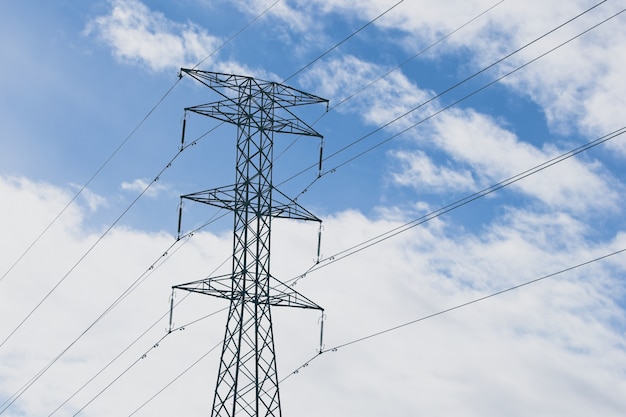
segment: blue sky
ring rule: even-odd
[[[164,337],[170,286],[228,272],[231,217],[225,217],[176,244],[179,195],[234,183],[234,128],[225,125],[204,136],[217,122],[188,114],[186,141],[201,140],[178,155],[184,108],[214,100],[213,95],[189,77],[177,78],[179,67],[253,76],[286,84],[331,100],[328,114],[323,105],[300,108],[298,114],[324,136],[324,170],[321,179],[313,168],[278,187],[300,203],[324,220],[321,264],[297,283],[297,289],[326,309],[325,348],[340,347],[318,356],[280,386],[284,415],[382,415],[392,407],[396,415],[519,415],[622,416],[626,407],[626,333],[625,257],[617,254],[508,293],[347,346],[349,342],[626,249],[624,207],[626,143],[622,134],[626,105],[624,13],[596,26],[626,6],[618,1],[403,1],[366,27],[362,27],[398,2],[385,0],[176,1],[127,1],[3,3],[0,7],[0,139],[1,246],[0,397],[0,413],[9,416],[136,415],[209,413],[218,360],[217,350],[190,366],[220,342],[226,315],[217,314]],[[279,374],[287,377],[319,349],[319,314],[275,310]],[[272,269],[284,281],[308,271],[316,255],[317,225],[276,220],[273,232]],[[617,130],[617,137],[482,198],[343,259],[341,252]],[[280,183],[318,161],[320,139],[276,135],[274,183]],[[226,307],[219,299],[177,293],[176,326],[182,326]],[[186,203],[182,229],[189,232],[220,212]],[[95,320],[133,283],[141,284],[92,327]],[[29,380],[72,343],[71,347],[30,386]],[[548,35],[544,35],[598,3],[596,7]],[[126,211],[157,174],[159,179]],[[467,83],[439,95],[476,73]],[[491,65],[530,42],[503,62]],[[62,213],[40,239],[34,240]],[[64,207],[86,185],[73,204]]]

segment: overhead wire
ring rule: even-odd
[[[127,351],[160,322],[164,318],[172,312],[168,310],[155,321],[145,330],[102,368],[51,413],[49,417],[58,411],[73,398],[86,387],[115,362]],[[180,250],[182,246],[190,241],[191,237],[195,235],[197,232],[225,215],[217,216],[218,212],[215,216],[196,229],[181,236],[177,239],[176,243],[182,240],[183,242],[176,250],[172,252],[172,246],[164,252],[168,257],[158,264],[153,264],[147,269],[152,272],[163,265],[176,251]],[[146,276],[140,281],[135,281],[132,286],[127,289],[123,297],[126,297],[142,283],[148,277]],[[100,316],[103,317],[113,309],[118,303],[114,303]],[[86,330],[77,337],[73,342],[74,344],[86,334]],[[219,270],[229,259],[228,258],[215,268],[215,271]],[[191,293],[189,293],[174,305],[177,306],[185,300]],[[180,327],[187,327],[200,319],[191,322],[185,326]],[[202,318],[203,319],[213,315],[211,314]],[[93,327],[96,323],[95,322],[89,327]],[[172,333],[171,329],[168,333]]]
[[[524,171],[442,207],[385,232],[317,261],[307,271],[287,282],[293,285],[310,273],[325,267],[342,259],[355,254],[407,231],[415,227],[437,218],[443,215],[520,181],[528,177],[595,147],[620,136],[626,133],[626,125],[578,147],[564,153]]]
[[[169,258],[172,249],[180,241],[186,242],[194,233],[190,233],[175,242],[134,281],[85,329],[67,346],[48,363],[15,392],[4,401],[0,406],[0,415],[4,413],[17,400],[38,380],[59,360],[81,339],[118,305],[127,297],[143,282],[163,264],[163,262]]]
[[[128,142],[152,114],[161,104],[177,85],[180,80],[177,80],[165,93],[126,137],[105,160],[89,179],[85,182],[69,201],[52,220],[36,237],[3,274],[0,278],[1,283],[40,240],[85,190],[91,183],[121,150]]]
[[[333,347],[321,350],[291,373],[278,382],[281,383],[309,365],[312,361],[329,352],[336,352],[342,348],[359,343],[396,331],[405,327],[425,321],[478,303],[540,282],[559,275],[626,252],[626,248],[624,248],[601,256],[535,279],[498,291],[489,294],[437,312],[393,326],[384,329],[334,346]]]
[[[226,212],[219,216],[219,210],[209,221],[195,229],[181,236],[165,250],[161,256],[155,261],[134,281],[85,329],[67,346],[29,380],[3,402],[0,406],[0,416],[18,399],[58,361],[80,340],[90,331],[116,307],[145,281],[151,275],[160,267],[199,231],[211,223],[220,219],[226,215]],[[216,268],[216,270],[220,268],[228,259],[228,258]],[[179,246],[175,250],[171,250],[177,245]],[[100,374],[104,369],[99,372]]]
[[[25,250],[20,255],[0,278],[0,282],[13,270],[26,255],[49,230],[84,191],[89,185],[121,150],[131,138],[169,95],[181,80],[180,76],[166,92],[148,112],[137,125],[118,146],[88,180]],[[35,307],[17,327],[0,343],[1,348],[6,342],[56,289],[65,279],[84,259],[117,224],[148,190],[166,169],[170,167],[173,162],[185,148],[181,148],[179,151],[159,173],[151,183],[147,185],[123,212],[114,221],[87,251],[70,269],[67,273]],[[196,68],[219,51],[272,9],[272,8],[282,0],[275,0],[259,14],[227,39],[193,67]],[[201,139],[219,127],[217,126],[202,135],[189,145],[194,145]]]
[[[391,11],[399,5],[404,2],[404,0],[400,0],[375,17],[353,32],[339,42],[335,44],[330,48],[307,64],[283,80],[282,82],[285,83],[293,78],[305,70],[313,65],[331,52],[336,49],[343,44],[366,28]]]
[[[297,374],[303,369],[309,366],[311,362],[329,352],[336,352],[342,348],[369,340],[436,317],[473,305],[478,303],[540,282],[574,270],[609,258],[626,252],[626,248],[618,250],[586,261],[523,283],[515,285],[457,305],[441,310],[437,312],[374,332],[333,346],[325,349],[321,349],[313,356],[286,376],[279,380],[279,384]],[[209,350],[152,396],[130,415],[132,416],[180,378],[218,347],[221,342]]]
[[[203,59],[196,64],[192,69],[196,69],[206,61],[222,49],[229,43],[235,39],[257,21],[265,15],[282,0],[276,0],[265,8],[261,13],[257,15],[239,30],[232,35],[226,40],[218,47]]]
[[[345,97],[335,104],[330,105],[329,109],[316,119],[311,125],[312,126],[316,125],[327,114],[364,91],[410,62],[432,49],[475,21],[489,12],[504,2],[506,0],[501,0],[480,13],[444,35],[426,47],[417,52],[394,67]],[[277,160],[285,154],[285,152],[295,144],[301,136],[298,136],[274,159]]]
[[[609,0],[603,0],[522,46],[500,58],[492,63],[423,102],[346,145],[324,158],[324,162],[342,153],[366,139],[383,130],[419,109],[431,103],[492,68],[570,23],[588,13]],[[340,164],[318,175],[300,194],[305,193],[310,186],[326,175],[334,172],[339,168],[370,152],[406,132],[464,101],[491,86],[560,48],[610,20],[618,16],[626,10],[621,10],[584,31],[520,66],[488,83],[430,115],[420,120],[390,137],[363,151]],[[311,165],[282,181],[278,185],[282,185],[315,168],[318,164]]]
[[[2,282],[32,249],[67,210],[111,161],[122,149],[160,105],[161,105],[179,83],[181,79],[180,76],[166,91],[149,110],[141,120],[121,142],[80,188],[67,203],[35,238],[0,277],[0,282]],[[273,7],[282,0],[276,0],[238,31],[232,35],[194,66],[195,69],[218,52],[273,8]]]
[[[153,400],[165,390],[177,381],[199,363],[221,345],[224,344],[222,340],[215,345],[210,348],[207,352],[203,354],[190,365],[181,372],[173,379],[171,380],[143,403],[128,416],[129,417],[134,415]],[[242,325],[243,327],[247,326],[251,321],[253,317],[249,317]]]
[[[205,319],[213,316],[228,309],[227,307],[221,309],[197,319],[194,320],[184,325],[171,329],[167,332],[155,342],[141,355],[105,386],[72,415],[74,417],[80,414],[90,405],[113,385],[117,382],[127,373],[150,354],[153,350],[157,349],[164,340],[170,335],[179,331],[184,330],[188,327]],[[210,353],[223,342],[219,342],[216,346],[211,349],[192,365],[193,366]],[[57,408],[54,412],[49,415],[49,417],[53,415],[59,408]]]
[[[0,343],[1,348],[26,322],[57,289],[96,247],[111,231],[132,208],[149,189],[158,181],[163,173],[172,166],[173,162],[179,157],[186,147],[180,149],[149,183],[143,189],[136,197],[100,235],[88,248],[69,269],[19,323]],[[193,143],[186,146],[193,146]]]
[[[490,87],[496,84],[505,78],[521,70],[542,58],[562,47],[581,37],[592,30],[617,17],[626,11],[626,8],[603,20],[582,32],[574,36],[510,71],[500,76],[468,94],[458,99],[435,112],[423,118],[404,129],[363,151],[343,162],[335,166],[330,172],[334,172],[339,168],[366,154],[401,135],[433,118],[438,115]],[[436,96],[417,107],[402,115],[404,117],[417,109],[437,98]],[[329,158],[334,156],[356,143],[353,143],[329,156]],[[399,120],[399,117],[383,127],[383,128]],[[381,128],[371,133],[373,133],[383,130]],[[364,138],[370,135],[362,137]]]
[[[221,345],[224,342],[220,341],[205,353],[196,360],[166,385],[163,387],[131,413],[128,417],[130,417],[134,415],[138,412],[150,402],[159,395],[166,389],[187,373],[190,370],[194,367]]]

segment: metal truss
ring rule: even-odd
[[[250,77],[189,69],[181,69],[181,74],[187,74],[211,89],[220,97],[218,101],[191,107],[185,110],[237,125],[236,162],[236,184],[185,195],[181,198],[232,210],[234,215],[233,254],[232,273],[179,285],[173,288],[229,299],[230,304],[211,416],[215,417],[254,416],[281,416],[280,402],[271,312],[271,306],[293,307],[322,310],[320,306],[271,276],[270,268],[271,220],[276,217],[321,222],[318,218],[278,191],[272,184],[274,132],[321,137],[316,131],[293,114],[290,107],[329,102],[324,99],[278,83],[260,80]]]

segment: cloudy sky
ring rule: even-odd
[[[228,0],[144,1],[101,0],[89,2],[3,2],[0,6],[0,199],[0,404],[1,416],[209,415],[225,321],[225,300],[176,292],[173,331],[168,334],[171,286],[229,272],[232,216],[216,209],[187,203],[183,209],[182,239],[177,240],[179,195],[234,183],[234,128],[197,115],[187,115],[186,146],[180,150],[184,108],[217,99],[194,79],[177,76],[181,67],[244,75],[287,84],[330,100],[329,112],[321,105],[299,109],[298,115],[323,135],[323,171],[317,172],[320,139],[275,135],[274,184],[323,220],[321,259],[316,265],[318,225],[284,220],[273,222],[272,272],[284,282],[300,276],[295,288],[325,308],[322,355],[320,349],[320,314],[314,311],[273,309],[283,416],[401,415],[526,416],[623,416],[626,412],[626,229],[624,195],[626,191],[626,82],[623,76],[626,48],[625,1],[413,0]]]

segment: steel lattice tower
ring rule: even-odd
[[[174,288],[229,299],[230,303],[211,417],[255,416],[281,416],[280,401],[271,312],[271,306],[284,306],[323,310],[321,307],[274,278],[270,272],[271,220],[275,217],[296,219],[321,222],[318,218],[281,193],[272,185],[273,143],[275,132],[320,137],[322,136],[292,113],[288,108],[329,101],[278,83],[263,81],[250,77],[186,69],[182,69],[181,74],[188,74],[218,94],[221,100],[202,105],[190,107],[185,110],[237,125],[236,162],[236,184],[185,195],[181,198],[232,210],[234,214],[234,227],[232,273],[175,286]]]

